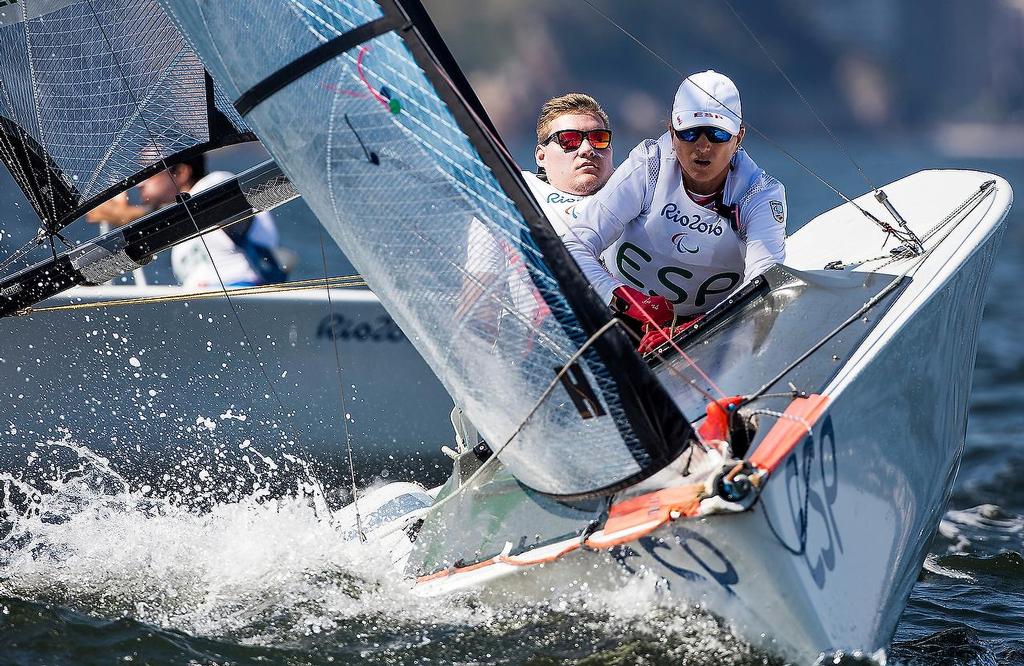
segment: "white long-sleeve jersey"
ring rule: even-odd
[[[262,280],[243,251],[228,235],[223,229],[214,229],[171,248],[171,261],[173,273],[182,285],[191,288],[201,288],[224,285],[244,285],[259,284]],[[254,217],[247,236],[253,243],[275,249],[278,244],[278,232],[270,212],[261,212]],[[199,179],[190,190],[190,194],[194,195],[231,178],[235,175],[225,171],[214,171]]]
[[[476,282],[489,282],[498,276],[505,275],[511,300],[515,305],[518,313],[532,315],[539,311],[547,311],[543,301],[526,272],[526,268],[517,262],[510,244],[475,217],[470,224],[467,243],[467,270]],[[563,192],[530,172],[522,171],[523,176],[532,193],[536,197],[556,234],[563,237],[568,232],[570,225],[577,220],[583,204],[591,197]]]
[[[642,142],[616,170],[609,182],[582,207],[563,240],[574,258],[603,301],[610,304],[613,291],[626,283],[644,292],[662,295],[672,303],[678,315],[702,314],[727,297],[739,285],[785,259],[786,198],[783,185],[760,169],[742,148],[733,158],[721,198],[725,207],[736,206],[735,214],[725,216],[695,203],[685,191],[681,170],[672,148],[671,138],[668,132],[658,139]]]

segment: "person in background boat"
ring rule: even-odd
[[[285,281],[287,276],[275,254],[278,244],[278,231],[270,213],[263,212],[249,220],[209,232],[173,247],[171,251],[171,265],[176,278],[184,287],[199,288],[229,286],[251,286]],[[176,165],[140,183],[138,187],[144,206],[130,205],[126,194],[119,195],[86,214],[86,218],[91,222],[122,226],[150,212],[155,208],[173,203],[179,193],[195,194],[233,177],[231,173],[224,171],[207,172],[205,156],[199,155]]]
[[[783,185],[759,168],[741,146],[744,136],[739,92],[733,81],[712,69],[686,77],[677,90],[666,134],[640,143],[582,211],[563,241],[600,297],[643,337],[638,348],[643,353],[671,338],[673,324],[689,325],[745,282],[785,259],[786,196]]]
[[[558,235],[563,236],[579,215],[580,206],[607,182],[613,171],[610,121],[607,114],[595,99],[582,93],[570,93],[548,99],[542,106],[536,125],[537,144],[535,149],[536,173],[523,169],[523,177]],[[474,318],[496,328],[507,311],[496,298],[481,303],[480,296],[502,276],[506,275],[510,298],[518,315],[534,317],[543,303],[536,298],[533,285],[522,266],[511,266],[512,249],[479,219],[474,219],[470,226],[467,244],[467,278],[461,300],[460,313],[472,306],[478,308]]]

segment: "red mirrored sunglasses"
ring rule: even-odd
[[[577,130],[573,129],[564,129],[553,133],[540,145],[547,145],[554,139],[564,151],[573,151],[578,149],[586,139],[593,148],[600,150],[608,148],[610,144],[612,135],[611,130],[607,129]]]

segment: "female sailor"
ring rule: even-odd
[[[593,195],[563,240],[601,298],[647,334],[639,349],[644,352],[668,339],[661,329],[677,317],[690,322],[726,298],[737,287],[785,258],[786,199],[783,185],[760,169],[740,146],[744,135],[738,89],[728,77],[710,70],[686,77],[675,95],[668,131],[657,140],[646,140],[635,148],[599,192]]]

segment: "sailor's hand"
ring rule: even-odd
[[[613,309],[645,325],[652,324],[659,326],[664,326],[672,320],[674,312],[673,307],[665,298],[659,295],[647,295],[629,286],[623,285],[614,290],[612,302]]]
[[[665,327],[645,327],[645,334],[641,340],[637,348],[638,353],[642,354],[646,354],[672,339],[673,330],[670,325]]]
[[[129,204],[127,193],[121,193],[86,213],[85,217],[88,222],[98,224],[107,223],[115,227],[122,226],[142,216],[147,211],[143,208]]]
[[[698,315],[687,318],[681,322],[677,321],[675,326],[668,326],[664,327],[648,325],[644,327],[644,335],[639,344],[636,350],[641,354],[647,354],[663,344],[672,340],[673,336],[677,335],[688,329],[702,319],[704,315]]]

